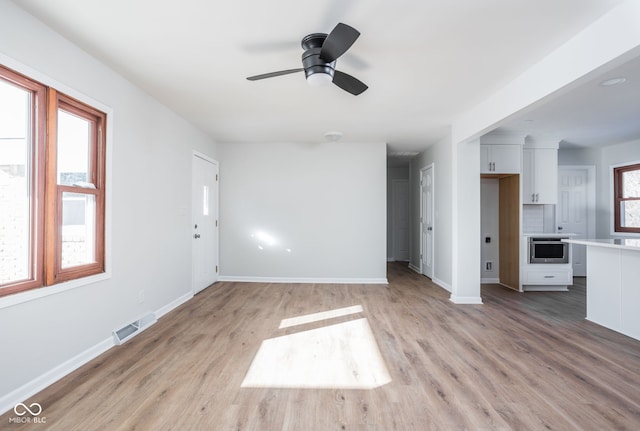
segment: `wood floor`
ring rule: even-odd
[[[389,285],[319,285],[219,283],[209,288],[124,345],[116,347],[27,401],[41,403],[47,425],[8,424],[13,411],[0,417],[0,429],[17,430],[293,430],[297,431],[360,430],[640,430],[640,342],[585,321],[585,289],[577,285],[568,292],[538,292],[518,293],[499,286],[482,286],[483,305],[453,305],[447,292],[400,264],[389,264]],[[366,318],[392,381],[374,389],[240,388],[262,341],[302,330],[298,327],[279,329],[281,320],[303,315],[361,305],[363,312],[330,319],[331,324]],[[327,321],[304,323],[303,330],[321,328]]]

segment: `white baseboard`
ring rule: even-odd
[[[462,305],[463,304],[483,304],[481,297],[460,297],[452,295],[451,294],[450,300],[451,302]]]
[[[192,292],[189,292],[157,310],[155,314],[158,319],[160,318],[174,309],[190,300],[194,296]]]
[[[481,278],[481,284],[500,284],[500,279],[498,278]]]
[[[0,398],[0,415],[14,408],[17,403],[22,402],[94,359],[114,346],[114,340],[111,333],[108,338],[84,351],[32,380],[24,385],[5,395]],[[191,292],[180,297],[157,310],[155,314],[158,319],[189,300],[194,296]]]
[[[416,266],[411,263],[409,263],[408,268],[419,274],[421,274],[421,272],[420,268]]]
[[[435,284],[441,287],[447,291],[451,293],[452,291],[452,290],[451,286],[447,283],[439,279],[434,277],[432,280]]]
[[[5,395],[0,398],[0,415],[14,408],[17,403],[22,402],[36,394],[57,381],[105,352],[114,346],[113,338],[110,335],[108,338],[75,356],[13,391]]]
[[[218,281],[235,282],[266,283],[282,283],[305,284],[388,284],[387,278],[316,278],[298,277],[258,277],[236,276],[220,276]]]

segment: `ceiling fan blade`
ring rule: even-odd
[[[334,72],[333,83],[342,89],[354,95],[358,95],[368,89],[368,86],[352,76],[342,72],[335,70]]]
[[[327,63],[331,63],[343,54],[350,48],[360,35],[360,32],[355,29],[354,28],[342,23],[338,23],[336,26],[326,38],[322,46],[320,54],[320,58]]]
[[[270,78],[285,75],[294,73],[299,72],[305,70],[302,68],[296,68],[298,69],[293,69],[285,70],[274,72],[248,77],[246,79],[248,80],[253,81]]]

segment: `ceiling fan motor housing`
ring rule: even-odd
[[[334,74],[336,61],[329,63],[324,62],[320,57],[321,48],[313,48],[304,52],[302,56],[302,61],[305,72],[305,76],[308,77],[313,74],[320,73],[324,73],[329,75],[333,78]]]
[[[305,51],[302,55],[302,61],[305,72],[305,77],[307,78],[311,75],[318,73],[323,73],[333,77],[334,75],[336,60],[328,63],[321,59],[320,55],[324,41],[327,37],[327,34],[323,33],[315,33],[306,36],[303,38],[301,43],[302,47]]]

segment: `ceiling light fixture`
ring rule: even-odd
[[[339,141],[342,137],[343,136],[342,132],[336,131],[329,131],[324,134],[325,139],[329,142],[335,142]]]
[[[331,83],[334,77],[328,73],[321,72],[309,74],[306,78],[308,84],[312,87],[320,87],[325,86]]]
[[[617,85],[626,82],[626,78],[624,77],[618,77],[614,78],[608,79],[599,83],[601,84],[599,85],[606,87]]]

